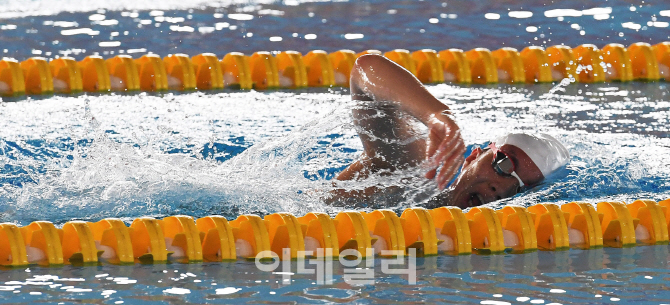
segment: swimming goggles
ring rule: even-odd
[[[491,149],[495,156],[492,163],[492,166],[496,173],[500,175],[509,177],[510,176],[514,177],[519,181],[519,190],[525,185],[521,179],[515,171],[515,165],[511,157],[504,152],[500,150],[496,147],[494,143],[490,143],[487,148]]]

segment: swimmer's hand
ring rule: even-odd
[[[431,179],[435,178],[439,189],[444,189],[448,183],[452,180],[464,162],[465,145],[461,136],[459,127],[446,113],[438,113],[431,115],[427,123],[429,130],[429,135],[427,143],[426,156],[428,171],[425,175],[426,178]]]

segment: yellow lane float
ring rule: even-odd
[[[122,220],[113,218],[107,218],[94,223],[89,222],[88,224],[92,232],[95,244],[98,250],[102,252],[100,257],[108,262],[114,263],[129,264],[134,263],[135,259],[133,253],[133,247],[130,236],[130,229],[124,224]]]
[[[467,84],[471,83],[472,79],[469,63],[462,49],[448,49],[439,52],[438,54],[440,61],[442,64],[442,69],[444,74],[443,78],[445,82],[453,82]]]
[[[357,211],[344,211],[338,213],[335,218],[335,226],[337,231],[339,252],[342,254],[345,250],[356,250],[363,257],[367,257],[368,253],[367,249],[371,249],[373,242],[368,228],[362,214]]]
[[[28,263],[36,263],[40,265],[52,266],[56,266],[64,264],[63,248],[61,243],[62,237],[62,232],[54,226],[51,222],[45,221],[36,221],[20,229],[24,239],[24,243],[26,247],[27,259]]]
[[[411,57],[415,64],[416,75],[419,80],[424,83],[444,83],[444,74],[442,69],[442,65],[439,59],[436,51],[429,49],[424,49],[422,50],[416,51],[411,54]]]
[[[298,220],[302,226],[305,249],[306,252],[311,252],[310,256],[317,257],[339,257],[339,241],[335,222],[331,217],[324,213],[319,213],[313,212],[298,218]]]
[[[168,82],[167,73],[164,62],[157,54],[148,54],[134,60],[139,74],[139,86],[141,91],[151,91],[149,92],[168,90]]]
[[[603,246],[603,240],[601,224],[601,220],[602,214],[598,214],[592,204],[584,202],[572,202],[561,206],[561,210],[567,214],[568,235],[569,237],[570,246],[585,249],[599,248]]]
[[[526,78],[525,74],[523,61],[518,51],[513,48],[505,47],[492,52],[492,55],[496,64],[498,76],[498,80],[503,83],[524,83]]]
[[[14,59],[9,58],[5,58],[0,60],[0,96],[12,96],[21,95],[25,93],[25,87],[23,71],[19,63]]]
[[[393,256],[404,256],[406,248],[405,237],[401,220],[392,210],[377,210],[369,213],[361,212],[362,216],[363,215],[372,238],[376,238],[378,240],[372,244],[375,255],[387,255],[382,251],[393,251]]]
[[[384,54],[385,57],[401,66],[410,72],[411,74],[416,75],[416,66],[414,61],[412,58],[411,54],[408,50],[404,49],[396,49],[385,53]]]
[[[303,59],[307,72],[307,80],[308,86],[312,87],[333,86],[335,83],[333,67],[326,52],[321,50],[314,50],[306,54]]]
[[[591,44],[584,44],[573,49],[574,55],[579,65],[577,69],[577,78],[579,82],[586,83],[595,83],[604,82],[606,79],[603,65],[602,56],[596,46]]]
[[[634,219],[639,219],[639,223],[635,229],[635,235],[637,242],[653,245],[658,244],[668,244],[668,229],[664,211],[666,208],[659,205],[654,200],[637,200],[627,206],[628,209],[631,215]]]
[[[659,71],[659,75],[660,79],[670,80],[670,42],[662,42],[653,46],[652,48],[657,61]]]
[[[473,207],[465,215],[470,221],[470,228],[472,247],[482,253],[496,254],[501,253],[506,249],[504,241],[504,236],[501,223],[495,211],[488,207]]]
[[[169,90],[179,90],[177,91],[194,90],[196,87],[196,76],[193,63],[188,55],[179,53],[180,54],[172,54],[167,56],[163,59],[166,70]]]
[[[159,223],[161,225],[166,246],[167,251],[172,252],[170,257],[190,263],[203,261],[203,253],[200,234],[192,217],[181,215],[163,218]]]
[[[116,57],[110,58],[105,61],[109,74],[111,90],[114,91],[135,91],[140,89],[139,75],[137,67],[131,56],[125,55],[117,55]]]
[[[303,58],[301,53],[294,51],[285,51],[277,54],[276,57],[279,80],[279,86],[283,88],[289,88],[294,89],[308,86],[307,70],[303,61]]]
[[[68,57],[62,57],[52,60],[49,64],[52,74],[53,86],[54,92],[68,94],[79,92],[83,90],[82,76],[76,61],[72,58]]]
[[[435,226],[436,238],[443,241],[438,246],[438,252],[453,255],[464,255],[472,253],[472,248],[470,228],[470,222],[459,208],[455,207],[440,207],[430,211]]]
[[[350,74],[354,64],[357,57],[355,52],[351,50],[339,50],[328,55],[330,61],[333,68],[334,76],[334,83],[336,86],[349,87]]]
[[[28,94],[49,94],[53,92],[53,81],[49,65],[44,57],[33,57],[20,63],[22,69],[25,83],[25,92]]]
[[[633,79],[647,81],[656,81],[660,79],[658,63],[652,47],[648,43],[638,42],[639,43],[634,43],[627,48],[631,59],[632,67]]]
[[[570,244],[569,241],[568,229],[564,213],[556,204],[538,204],[528,208],[528,211],[533,214],[535,226],[535,230],[537,234],[537,245],[539,250],[548,250],[552,251],[565,250],[569,249]]]
[[[407,251],[412,248],[416,249],[417,255],[432,256],[438,253],[437,247],[439,242],[436,235],[433,219],[429,211],[423,208],[418,207],[405,209],[400,217],[404,233],[404,237]]]
[[[62,243],[63,257],[66,262],[75,263],[98,263],[98,255],[103,253],[97,250],[96,244],[91,230],[86,222],[80,221],[70,221],[63,226],[61,240],[62,238]]]
[[[159,220],[149,217],[142,217],[134,220],[130,227],[130,236],[133,247],[133,257],[143,263],[165,263],[168,259],[168,253],[163,232]]]
[[[547,48],[546,53],[549,61],[549,65],[551,69],[551,73],[553,81],[560,81],[565,78],[569,78],[571,77],[577,78],[576,69],[577,71],[578,64],[570,47],[562,45],[558,45]]]
[[[221,61],[221,68],[223,75],[224,87],[231,88],[248,89],[252,89],[253,85],[249,63],[249,58],[242,53],[236,52],[232,52],[225,55]]]
[[[221,71],[221,67],[217,57],[211,53],[203,53],[193,57],[191,60],[193,64],[196,80],[196,88],[199,90],[211,90],[222,89],[224,86],[223,79],[223,75]]]
[[[280,259],[285,260],[305,258],[305,247],[302,226],[296,217],[289,213],[276,213],[268,215],[264,218],[268,232],[268,237],[270,241],[270,246],[271,250],[278,255]],[[288,253],[284,253],[284,249],[289,249]]]
[[[254,52],[249,59],[249,68],[251,72],[252,81],[255,89],[274,89],[279,87],[279,81],[277,64],[274,56],[268,52],[261,51],[263,52]]]
[[[496,65],[490,51],[485,48],[475,48],[465,53],[470,69],[472,80],[471,78],[472,83],[479,84],[489,84],[498,82],[498,77]]]
[[[0,226],[0,265],[12,267],[21,267],[29,264],[28,259],[27,251],[21,231],[16,225],[9,223],[2,223]]]
[[[513,252],[523,253],[536,251],[538,249],[537,234],[535,228],[535,224],[533,220],[533,215],[528,212],[526,208],[518,206],[506,206],[502,209],[497,211],[503,232],[503,236],[505,248],[512,249]]]
[[[97,55],[91,55],[78,62],[78,65],[81,72],[83,90],[87,92],[107,92],[111,90],[110,77],[107,67],[103,58]]]
[[[531,83],[541,83],[553,81],[552,73],[548,56],[543,48],[535,46],[530,46],[522,49],[521,55],[524,65],[526,82]]]
[[[267,228],[263,219],[256,215],[241,215],[236,219],[229,222],[230,225],[233,229],[233,234],[235,241],[235,250],[237,257],[248,259],[252,259],[259,257],[264,259],[274,257],[271,253],[271,246]]]
[[[670,199],[658,202],[642,199],[627,205],[621,202],[600,202],[597,207],[585,202],[573,202],[559,206],[547,203],[526,208],[519,206],[506,206],[496,211],[488,207],[474,207],[464,214],[458,207],[442,207],[430,210],[418,207],[405,209],[399,218],[392,210],[375,210],[370,212],[348,211],[339,212],[334,219],[324,213],[309,213],[299,218],[289,213],[267,214],[264,219],[255,215],[242,215],[229,222],[223,217],[215,215],[200,218],[196,221],[190,216],[179,215],[158,219],[143,217],[135,219],[128,228],[121,219],[109,218],[94,222],[72,221],[65,223],[60,230],[48,221],[36,221],[22,228],[8,222],[0,225],[0,265],[7,267],[23,267],[33,264],[52,266],[67,264],[97,264],[101,262],[115,264],[152,263],[164,263],[170,260],[186,263],[232,261],[239,259],[301,259],[306,257],[329,258],[361,256],[397,257],[406,255],[416,248],[416,255],[427,256],[440,254],[463,255],[472,253],[473,248],[479,254],[524,253],[539,250],[557,251],[570,248],[591,249],[603,247],[626,247],[638,245],[668,245],[668,211]]]
[[[601,223],[603,234],[603,244],[612,247],[628,247],[636,245],[635,227],[638,225],[639,220],[632,217],[631,214],[623,202],[601,202],[597,204],[597,211],[603,215]]]
[[[616,81],[625,82],[633,80],[633,75],[631,63],[628,53],[628,51],[622,44],[607,44],[603,49],[600,50],[603,60],[606,65],[605,77],[607,81]]]
[[[200,234],[202,242],[202,254],[204,260],[214,262],[236,260],[237,258],[235,240],[232,227],[224,217],[215,215],[200,218],[196,220],[196,226]]]

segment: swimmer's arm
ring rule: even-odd
[[[444,189],[448,183],[457,173],[464,160],[465,146],[458,126],[449,116],[449,107],[441,102],[431,94],[415,76],[405,69],[391,61],[379,55],[365,55],[358,58],[352,70],[350,81],[351,95],[353,100],[386,102],[395,103],[402,110],[421,121],[430,129],[427,141],[426,156],[428,170],[425,174],[426,178],[431,179],[435,178],[439,188]],[[353,169],[342,176],[350,179],[353,173],[365,173],[360,170],[354,171]]]
[[[405,69],[382,56],[376,55],[365,55],[358,58],[352,70],[350,80],[351,95],[353,100],[389,102],[397,105],[401,109],[427,125],[434,116],[441,114],[450,108],[432,95],[415,76]]]

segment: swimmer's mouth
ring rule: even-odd
[[[479,206],[484,204],[484,200],[483,199],[479,193],[474,193],[470,195],[467,201],[467,205],[468,207],[472,207]]]

